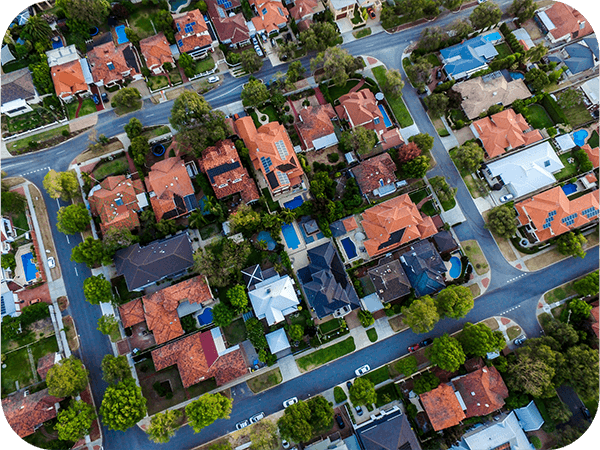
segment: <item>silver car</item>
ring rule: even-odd
[[[249,421],[246,418],[246,420],[239,422],[236,425],[236,429],[239,430],[240,430],[250,425]]]
[[[264,411],[255,415],[250,418],[250,423],[254,424],[255,423],[259,422],[260,420],[264,419],[265,415]]]

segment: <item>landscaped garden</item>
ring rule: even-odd
[[[468,240],[461,243],[465,253],[475,270],[478,275],[482,275],[486,273],[489,269],[487,261],[477,241],[475,240]]]
[[[2,116],[2,128],[3,136],[9,136],[13,134],[21,133],[26,131],[31,130],[56,122],[57,116],[45,108],[33,105],[33,111],[13,117],[9,117],[5,115]]]
[[[57,128],[52,129],[14,141],[8,142],[6,143],[7,149],[10,153],[15,155],[23,153],[27,151],[35,150],[41,148],[45,148],[47,143],[52,141],[57,138],[65,137],[63,132],[69,133],[68,124]]]
[[[96,106],[94,102],[91,98],[86,98],[82,100],[82,104],[77,117],[81,117],[96,112]],[[66,107],[70,120],[76,119],[76,114],[79,103],[76,99],[70,103],[66,105]]]
[[[593,131],[593,132],[587,142],[587,144],[589,144],[591,148],[595,148],[599,147],[599,135],[597,131]]]
[[[251,391],[256,394],[265,390],[278,384],[282,382],[282,376],[279,368],[277,368],[260,375],[247,381],[247,384]]]
[[[154,75],[149,77],[148,78],[147,83],[150,90],[154,91],[165,88],[169,86],[169,82],[167,77],[165,76],[167,75]]]
[[[203,73],[211,70],[215,67],[215,63],[211,55],[208,55],[208,56],[202,59],[197,60],[196,63],[196,70],[195,68],[196,74],[198,74]]]
[[[414,124],[414,122],[401,96],[395,96],[387,95],[386,100],[398,122],[399,126],[402,128],[410,126]],[[384,74],[386,69],[382,66],[379,66],[372,69],[373,74],[380,85],[382,85],[384,81]]]

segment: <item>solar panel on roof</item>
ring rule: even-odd
[[[182,47],[183,45],[183,43],[181,39],[180,38],[177,42],[179,47]]]
[[[193,28],[192,24],[186,24],[184,28],[186,33],[191,33],[193,32]]]
[[[188,212],[197,209],[199,205],[195,195],[191,194],[184,197],[184,201]]]
[[[177,29],[180,33],[181,31],[180,24],[178,23],[176,25],[177,27]]]
[[[232,7],[232,3],[231,1],[227,1],[222,5],[226,8],[230,8]]]
[[[217,4],[220,5],[224,5],[222,4],[226,1],[224,0],[217,0]]]

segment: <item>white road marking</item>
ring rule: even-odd
[[[35,170],[25,173],[24,173],[20,175],[19,176],[23,177],[30,174],[46,170],[50,171],[50,167],[46,167],[39,169]]]
[[[57,155],[60,154],[64,153],[65,151],[66,150],[61,150],[63,151],[60,151],[56,153]]]
[[[78,273],[77,269],[76,268],[75,266],[74,268],[75,272],[77,276],[79,276]]]
[[[499,314],[499,315],[503,315],[508,313],[521,307],[520,303],[519,305],[513,307],[506,310]]]
[[[68,235],[65,235],[66,239],[68,243],[69,245],[70,243],[70,241]]]
[[[512,282],[522,277],[527,275],[527,273],[524,273],[516,277],[514,277],[506,281],[506,283]]]
[[[146,117],[150,117],[156,115],[154,113],[152,114],[147,114]]]

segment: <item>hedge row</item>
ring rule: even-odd
[[[544,93],[540,103],[546,110],[552,119],[556,123],[560,123],[569,124],[569,122],[561,107],[558,104],[548,93]]]

